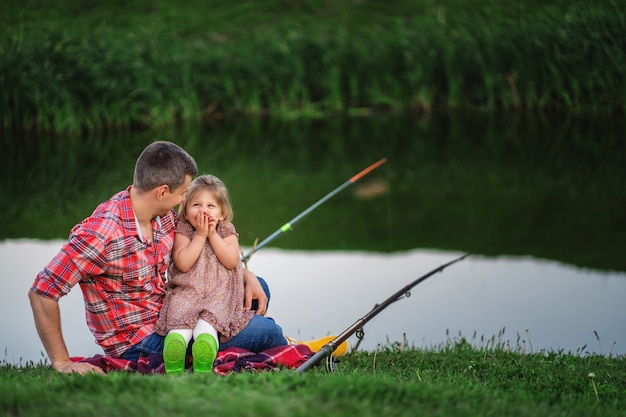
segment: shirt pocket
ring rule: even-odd
[[[127,261],[123,267],[122,272],[123,280],[125,284],[131,287],[142,288],[146,288],[155,277],[156,267],[151,261],[141,254],[134,253],[130,253],[127,258]]]

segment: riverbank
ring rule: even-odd
[[[626,396],[625,362],[623,358],[592,356],[585,357],[555,353],[526,354],[508,352],[505,345],[485,349],[471,348],[467,341],[459,340],[449,345],[429,351],[389,347],[373,352],[360,352],[343,358],[335,373],[329,373],[319,367],[299,376],[290,371],[233,374],[226,377],[186,374],[180,377],[150,376],[119,372],[104,376],[63,375],[45,366],[12,367],[0,362],[0,414],[30,416],[175,415],[180,416],[204,414],[228,415],[319,416],[344,416],[348,413],[364,416],[417,416],[421,415],[470,416],[500,415],[531,416],[623,416]]]
[[[470,108],[532,112],[623,112],[626,92],[623,81],[626,59],[624,0],[604,1],[591,5],[584,2],[546,1],[512,5],[501,1],[482,2],[480,8],[459,1],[437,2],[418,0],[386,4],[383,9],[374,2],[262,2],[240,2],[235,6],[214,2],[191,1],[179,4],[165,1],[96,4],[59,0],[40,9],[23,2],[4,2],[0,7],[2,69],[0,110],[2,130],[16,132],[39,132],[71,134],[155,128],[199,121],[211,122],[225,118],[270,116],[280,118],[309,118],[340,114],[367,115],[393,112],[425,113]]]

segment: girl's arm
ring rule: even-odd
[[[190,270],[197,261],[199,257],[207,237],[197,233],[191,240],[180,232],[175,234],[172,257],[176,268],[182,272],[186,272]]]
[[[240,249],[237,236],[235,235],[230,235],[222,239],[217,232],[210,232],[208,237],[214,251],[219,261],[228,269],[234,269],[240,262]]]

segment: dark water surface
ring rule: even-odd
[[[182,145],[196,157],[201,172],[219,175],[230,188],[241,245],[249,248],[257,238],[261,240],[371,163],[386,156],[386,163],[315,210],[288,232],[254,255],[248,267],[270,280],[273,292],[271,312],[291,336],[307,338],[340,332],[384,299],[431,268],[465,251],[476,254],[414,291],[414,297],[396,303],[374,320],[360,347],[368,349],[407,338],[410,344],[429,347],[461,334],[477,341],[500,334],[514,345],[537,349],[561,349],[608,353],[615,341],[614,351],[626,351],[626,309],[619,301],[624,299],[626,230],[623,209],[626,205],[626,158],[622,118],[592,116],[537,118],[470,114],[422,119],[398,117],[337,120],[237,122],[178,130],[75,139],[2,137],[3,155],[0,210],[7,221],[0,232],[0,257],[9,287],[3,314],[19,309],[19,319],[2,324],[2,334],[13,334],[15,327],[35,333],[25,294],[34,276],[56,252],[72,226],[90,213],[98,203],[131,183],[134,162],[141,149],[153,139],[170,139]],[[32,361],[42,349],[35,335],[19,345],[3,341],[10,360],[21,357]],[[66,338],[77,334],[80,341],[92,345],[90,334],[66,329]],[[84,318],[79,305],[64,323]],[[93,354],[83,345],[71,354]],[[78,288],[71,296],[80,301]]]

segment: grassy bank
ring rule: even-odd
[[[301,375],[288,371],[253,374],[234,374],[224,377],[188,374],[181,377],[150,376],[122,373],[105,376],[64,376],[44,366],[17,367],[5,364],[0,365],[0,414],[16,416],[97,416],[138,415],[147,416],[176,415],[265,416],[343,416],[351,414],[363,416],[555,416],[626,416],[626,363],[623,357],[584,356],[554,352],[526,353],[509,351],[506,345],[492,345],[486,348],[473,348],[463,338],[435,349],[429,350],[382,348],[375,352],[359,352],[343,360],[335,373],[330,374],[319,367]]]
[[[7,1],[0,4],[0,56],[0,99],[1,127],[6,130],[76,133],[166,126],[184,122],[245,115],[271,115],[283,118],[324,116],[330,114],[368,114],[390,111],[428,112],[434,109],[476,108],[539,111],[623,110],[626,91],[623,78],[626,62],[624,0],[589,2],[508,2],[492,0],[481,3],[480,8],[469,2],[419,0],[386,2],[384,7],[375,2],[283,1],[257,2],[245,1],[232,5],[215,1],[166,2],[150,1],[93,3],[59,0],[43,5],[33,1]]]

